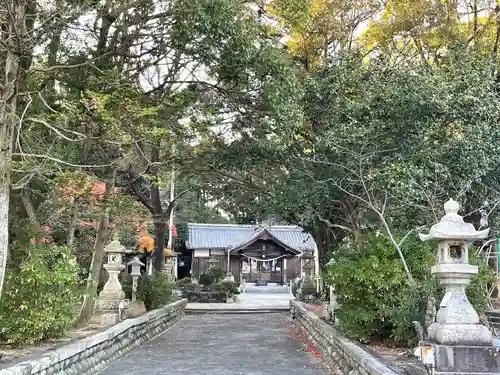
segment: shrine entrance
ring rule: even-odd
[[[229,261],[237,262],[239,270],[239,280],[244,280],[249,283],[254,283],[258,286],[262,286],[270,284],[276,284],[283,285],[299,271],[300,273],[300,261],[297,257],[301,252],[291,248],[283,244],[278,240],[264,231],[259,236],[228,251]],[[293,274],[292,276],[287,270],[288,265]]]
[[[242,257],[241,262],[241,277],[246,280],[258,284],[264,285],[268,283],[274,283],[283,284],[285,280],[284,267],[285,259],[281,258],[272,260],[265,260]]]

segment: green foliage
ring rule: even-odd
[[[336,312],[341,328],[350,336],[366,342],[374,338],[388,338],[397,343],[413,344],[416,337],[412,322],[417,320],[423,324],[428,297],[433,296],[438,304],[443,295],[442,287],[431,277],[430,270],[435,261],[436,244],[423,243],[414,235],[407,238],[403,244],[403,252],[417,284],[417,288],[411,287],[403,270],[401,262],[393,246],[385,235],[379,235],[372,232],[363,234],[358,244],[346,244],[337,251],[327,266],[327,274],[328,282],[335,286],[336,296],[339,308]],[[480,312],[486,308],[486,285],[492,281],[492,270],[480,262],[480,274],[473,279],[468,291],[468,295],[475,308]],[[473,256],[471,250],[471,263],[477,263],[477,259]]]
[[[61,337],[70,328],[76,317],[80,293],[76,286],[78,268],[70,248],[64,246],[48,245],[43,245],[39,247],[31,247],[23,251],[23,260],[19,268],[8,268],[0,306],[0,333],[1,341],[17,346],[34,344],[46,339]]]
[[[224,272],[221,267],[217,266],[213,266],[208,268],[200,274],[199,281],[200,284],[204,286],[209,286],[213,284],[218,282],[224,278]]]
[[[211,288],[215,291],[225,292],[229,298],[240,293],[238,287],[239,287],[238,283],[229,281],[221,281],[217,283],[216,283],[211,286]]]
[[[214,266],[209,269],[209,272],[214,276],[215,282],[217,282],[221,281],[224,277],[225,272],[224,272],[220,266]]]
[[[192,284],[192,281],[190,277],[186,277],[177,281],[177,286],[181,288],[185,287],[188,284]]]
[[[131,228],[122,228],[120,232],[120,243],[128,249],[134,249],[138,246],[138,242],[137,235],[135,230]]]
[[[488,309],[489,301],[487,290],[487,288],[496,282],[495,277],[495,273],[492,267],[485,262],[484,258],[478,257],[475,253],[473,247],[469,252],[469,262],[478,266],[479,270],[478,274],[473,279],[467,289],[467,293],[469,300],[479,314],[482,313]]]
[[[214,283],[215,281],[215,277],[208,269],[200,274],[199,281],[200,284],[206,286],[208,286]]]
[[[189,291],[197,291],[202,289],[202,286],[200,284],[194,283],[188,283],[183,286],[183,289],[188,292]]]
[[[137,298],[143,301],[147,310],[159,308],[173,302],[173,297],[172,293],[175,285],[164,273],[156,273],[152,275],[144,275],[139,278]]]

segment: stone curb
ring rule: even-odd
[[[70,344],[44,354],[37,358],[22,362],[7,368],[0,370],[0,375],[53,375],[57,374],[72,375],[92,375],[101,371],[111,363],[122,357],[135,347],[142,344],[168,329],[182,317],[187,301],[184,299],[146,313],[136,318],[128,319],[117,324],[104,331],[82,339]]]
[[[353,342],[342,336],[336,329],[324,322],[316,315],[312,312],[308,311],[302,302],[294,301],[290,301],[290,312],[295,319],[305,331],[309,339],[323,355],[325,361],[333,370],[336,375],[399,375],[386,366],[379,360],[361,348]]]

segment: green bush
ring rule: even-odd
[[[213,275],[214,279],[214,282],[218,282],[222,280],[223,279],[225,274],[221,267],[219,266],[214,266],[209,269],[209,272]]]
[[[229,281],[221,281],[219,282],[211,285],[210,287],[211,291],[223,292],[224,294],[225,292],[228,297],[231,297],[240,293],[238,287],[238,283]]]
[[[77,288],[78,268],[75,259],[69,247],[52,245],[43,245],[39,247],[31,247],[22,253],[23,260],[19,267],[7,269],[4,288],[0,305],[0,337],[2,342],[17,346],[34,344],[43,340],[62,336],[71,326],[78,312],[80,292]]]
[[[191,278],[190,277],[186,277],[177,281],[177,285],[179,288],[183,288],[186,284],[191,284],[192,282]]]
[[[358,245],[345,245],[337,250],[327,266],[327,282],[335,286],[336,296],[339,307],[336,314],[340,322],[340,328],[352,337],[365,341],[375,338],[389,338],[396,343],[411,343],[416,337],[412,322],[417,320],[423,324],[427,299],[432,295],[438,304],[443,295],[442,289],[431,275],[429,270],[435,261],[436,244],[422,242],[415,236],[409,236],[403,244],[403,251],[408,265],[417,284],[416,288],[411,287],[395,249],[386,236],[369,233],[363,235]],[[480,274],[473,279],[468,291],[471,302],[480,313],[487,307],[486,286],[491,280],[492,272],[486,265],[480,265]],[[471,263],[477,262],[475,257],[471,254]]]
[[[193,282],[185,284],[182,288],[183,289],[186,291],[194,291],[201,290],[201,286],[200,284],[192,283]]]
[[[214,284],[215,282],[215,277],[211,271],[212,270],[208,269],[200,274],[199,281],[200,284],[204,286],[208,286]]]
[[[138,287],[137,298],[143,301],[147,310],[155,309],[166,305],[172,302],[174,298],[172,294],[175,285],[164,273],[158,273],[151,275],[144,275],[139,278]]]

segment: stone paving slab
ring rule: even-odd
[[[117,375],[130,374],[153,375],[159,374],[180,375],[192,374],[203,375],[324,375],[329,374],[322,363],[303,350],[303,344],[292,339],[288,326],[288,314],[276,314],[235,315],[187,315],[172,328],[157,338],[136,349],[101,373],[101,375]]]

